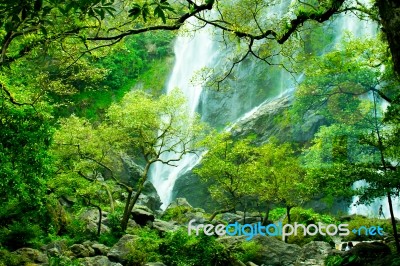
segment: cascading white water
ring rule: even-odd
[[[205,67],[217,68],[224,68],[223,64],[229,56],[229,49],[221,49],[218,45],[217,36],[212,36],[206,27],[198,31],[192,36],[178,36],[175,45],[175,51],[176,61],[171,76],[167,85],[167,93],[178,87],[186,96],[190,110],[190,115],[194,114],[200,102],[203,120],[219,127],[224,126],[229,122],[234,124],[257,111],[260,106],[272,99],[287,95],[288,91],[293,89],[294,84],[289,73],[283,70],[275,71],[265,71],[265,67],[260,68],[255,60],[247,60],[236,66],[233,75],[236,79],[226,80],[232,90],[230,94],[221,96],[209,91],[204,91],[202,86],[199,82],[195,83],[191,82],[193,77]],[[158,163],[154,164],[150,173],[150,179],[157,190],[163,204],[161,208],[165,209],[172,199],[172,193],[176,179],[189,171],[199,162],[200,158],[194,155],[187,155],[174,167]],[[356,37],[376,37],[377,27],[375,23],[368,21],[361,21],[354,15],[347,14],[338,17],[326,27],[332,27],[336,37],[333,41],[325,50],[327,52],[342,41],[346,31],[350,32]],[[352,206],[348,212],[370,215],[376,212],[380,205],[387,206],[384,202],[378,200],[369,207],[361,205]],[[272,12],[282,14],[282,10],[288,7],[285,3],[276,7]],[[191,19],[188,26],[189,30],[194,27],[195,22]],[[259,95],[259,90],[263,90],[265,94]],[[261,81],[256,80],[256,75]],[[358,201],[355,197],[353,202]],[[170,154],[165,156],[174,156]]]
[[[198,82],[193,82],[193,78],[202,71],[202,69],[212,64],[214,56],[216,52],[215,45],[211,35],[208,31],[207,27],[199,30],[192,36],[187,36],[190,31],[194,29],[195,21],[189,20],[184,30],[187,31],[184,36],[179,36],[176,40],[174,48],[175,56],[175,64],[171,75],[167,85],[167,94],[176,88],[180,89],[186,97],[189,109],[189,115],[194,116],[202,91],[202,85]],[[199,159],[198,155],[191,154],[187,154],[177,163],[175,167],[157,162],[152,167],[150,171],[150,179],[159,194],[162,204],[161,208],[165,209],[171,201],[171,195],[174,184],[178,177],[191,169],[195,165]],[[176,155],[166,153],[162,159],[166,161],[170,158],[176,157]]]

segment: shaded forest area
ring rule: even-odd
[[[40,248],[55,242],[70,247],[90,240],[109,248],[123,239],[129,244],[120,262],[124,265],[143,265],[148,262],[161,261],[167,265],[234,265],[238,262],[263,261],[259,254],[265,252],[259,242],[236,242],[237,246],[219,242],[215,237],[188,235],[185,226],[194,214],[211,223],[229,223],[228,216],[259,217],[262,222],[336,223],[348,222],[351,228],[367,225],[381,225],[390,239],[386,262],[396,264],[400,250],[397,223],[392,200],[399,195],[400,130],[399,35],[399,4],[393,0],[378,0],[372,4],[355,1],[332,0],[316,1],[293,1],[287,4],[287,15],[267,17],[267,12],[280,4],[273,1],[243,0],[230,3],[219,1],[169,1],[165,0],[137,1],[98,0],[82,1],[27,0],[19,1],[6,0],[0,4],[0,265],[27,265],[33,261],[15,251],[21,248]],[[222,94],[227,93],[226,82],[239,64],[253,57],[269,67],[282,68],[296,77],[302,75],[290,107],[274,119],[273,126],[294,134],[303,134],[301,126],[312,115],[323,117],[324,123],[313,136],[312,141],[302,142],[286,141],[276,136],[260,143],[255,135],[237,137],[203,122],[199,115],[190,116],[184,95],[176,90],[166,96],[164,87],[173,65],[173,42],[180,29],[186,35],[184,23],[195,19],[199,29],[207,25],[228,44],[236,44],[229,67],[206,78],[205,85]],[[189,152],[204,156],[194,172],[207,186],[215,207],[213,214],[177,201],[164,211],[152,205],[141,208],[145,197],[149,197],[149,171],[155,162],[172,166]],[[359,203],[367,203],[384,196],[390,212],[385,219],[339,216],[303,208],[304,204],[317,197],[327,202],[359,196]],[[334,19],[348,13],[357,15],[360,20],[374,21],[379,29],[376,36],[360,38],[347,34],[336,46],[325,49],[335,36],[322,27]],[[41,265],[81,265],[79,251],[57,249],[55,253],[47,252]],[[318,236],[308,237],[296,236],[285,239],[289,243],[302,246],[313,241],[323,241],[332,244],[333,238]],[[328,256],[329,265],[344,265],[362,257]],[[127,157],[134,162],[138,174],[127,179],[122,178]],[[135,213],[150,214],[153,227],[141,224]],[[369,185],[354,189],[353,183],[361,180]],[[90,222],[81,217],[93,210]],[[172,153],[176,156],[165,160],[164,153]],[[346,237],[344,241],[370,239]]]

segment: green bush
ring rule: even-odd
[[[171,220],[176,221],[179,223],[185,223],[189,222],[189,218],[186,217],[185,214],[193,210],[189,207],[183,206],[175,206],[177,207],[169,208],[165,211],[161,217],[161,219],[165,221],[169,221]]]
[[[14,254],[6,250],[0,250],[0,266],[18,266],[23,265],[23,259],[21,256],[17,255]]]
[[[82,242],[88,239],[92,239],[94,236],[94,234],[88,234],[87,230],[86,229],[87,223],[77,218],[74,218],[66,227],[66,234],[67,234],[69,238],[71,238],[74,243]]]
[[[202,265],[202,266],[215,265],[229,265],[229,255],[223,245],[217,242],[215,238],[211,236],[207,236],[202,233],[197,236],[195,235],[188,235],[187,231],[183,229],[173,232],[168,232],[160,245],[160,253],[162,256],[162,260],[165,264],[173,266]]]
[[[354,229],[358,229],[362,226],[364,226],[368,228],[372,226],[378,226],[382,227],[384,232],[393,235],[393,232],[391,224],[388,220],[385,220],[373,218],[367,218],[360,216],[355,216],[354,218],[349,221],[345,222],[341,222],[349,225],[348,228],[351,232]],[[343,241],[359,241],[368,240],[375,239],[373,240],[379,239],[379,235],[372,236],[368,236],[364,234],[365,230],[362,230],[360,235],[351,233],[343,239],[345,240]]]
[[[12,250],[27,246],[30,246],[35,239],[40,237],[44,235],[43,231],[39,225],[30,223],[26,221],[15,221],[7,226],[5,226],[0,228],[0,242],[3,246],[7,247]]]
[[[269,212],[268,219],[272,221],[277,221],[286,215],[286,209],[284,208],[276,208],[274,209]]]
[[[245,263],[250,261],[254,261],[254,258],[257,257],[262,247],[261,244],[258,243],[253,241],[245,241],[247,242],[243,242],[240,244],[239,251],[235,252],[234,256],[239,260]]]
[[[320,214],[316,212],[312,209],[304,209],[299,207],[295,207],[290,211],[292,223],[296,222],[308,225],[311,224],[316,224],[319,222],[326,224],[333,224],[337,223],[336,219],[333,217],[329,215],[325,214]]]
[[[343,261],[343,258],[339,255],[335,255],[333,256],[328,256],[325,260],[325,265],[328,266],[340,266]]]
[[[155,261],[160,261],[161,257],[158,253],[159,247],[161,240],[156,232],[146,227],[142,228],[135,228],[127,233],[133,234],[139,237],[132,242],[128,244],[129,252],[127,258],[127,266],[138,266],[143,265],[148,262]]]
[[[118,210],[116,210],[113,212],[108,214],[107,219],[108,217],[108,226],[112,233],[116,236],[122,236],[123,232],[122,233],[121,222],[123,214],[122,211]]]
[[[110,247],[112,246],[119,241],[120,237],[119,235],[116,235],[111,232],[109,233],[102,233],[97,240],[98,242],[107,246]]]

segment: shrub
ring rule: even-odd
[[[328,256],[325,260],[325,265],[328,266],[340,266],[343,261],[343,258],[339,255],[335,255],[333,256]]]
[[[316,212],[312,209],[305,209],[298,207],[296,207],[291,210],[290,214],[291,214],[292,221],[308,225],[311,224],[316,224],[319,222],[326,224],[334,224],[337,222],[335,218],[329,215],[325,214],[320,214]]]
[[[223,245],[217,242],[213,236],[206,236],[203,232],[198,236],[192,235],[188,235],[187,231],[183,229],[173,232],[168,232],[160,246],[160,252],[162,256],[162,260],[165,264],[173,266],[200,265],[229,265],[229,256]]]
[[[186,217],[185,214],[193,210],[189,207],[183,206],[175,206],[177,207],[169,208],[165,211],[161,217],[162,220],[167,221],[173,220],[178,222],[179,223],[185,223],[189,222],[189,218]]]
[[[161,242],[161,240],[156,232],[147,227],[142,228],[135,228],[129,231],[128,233],[138,236],[139,238],[132,242],[127,245],[130,251],[127,257],[127,265],[132,266],[139,266],[144,264],[147,262],[156,261],[160,261],[160,256],[158,253],[159,246]]]
[[[384,232],[393,235],[393,233],[391,225],[389,221],[385,220],[369,218],[367,218],[360,216],[355,216],[353,219],[347,222],[342,222],[349,224],[348,228],[351,232],[354,229],[358,229],[363,226],[367,227],[368,228],[372,226],[378,226],[382,227]],[[379,238],[379,235],[372,236],[368,236],[363,233],[366,232],[362,230],[360,235],[351,233],[343,239],[345,240],[343,241],[361,241],[366,240],[375,239]]]
[[[274,221],[276,221],[280,219],[286,215],[286,209],[284,208],[276,208],[270,211],[268,216],[269,220]]]
[[[235,252],[234,256],[239,260],[245,263],[250,261],[254,261],[254,257],[255,259],[258,255],[262,247],[261,244],[258,243],[253,241],[245,241],[247,242],[243,242],[240,244],[239,251]]]
[[[26,246],[28,246],[37,238],[44,235],[44,233],[39,225],[30,223],[26,221],[15,221],[7,226],[5,226],[0,228],[0,243],[6,247],[14,250]]]
[[[12,253],[6,250],[0,250],[0,266],[18,266],[23,265],[23,258],[20,256]]]

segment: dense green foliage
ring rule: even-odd
[[[267,1],[244,0],[231,2],[212,0],[199,1],[135,0],[71,0],[59,2],[52,0],[8,0],[0,2],[0,265],[22,265],[26,259],[10,252],[22,247],[39,248],[50,241],[65,240],[68,245],[92,239],[112,247],[125,232],[139,237],[129,245],[128,265],[138,265],[159,260],[169,265],[226,265],[237,259],[248,263],[262,248],[255,242],[241,243],[237,249],[225,246],[213,237],[188,235],[185,229],[164,233],[146,228],[128,229],[129,217],[149,178],[149,169],[156,164],[175,165],[185,154],[203,151],[201,164],[194,171],[207,185],[212,198],[221,209],[204,218],[213,220],[217,214],[238,210],[263,212],[263,222],[340,223],[340,218],[299,207],[316,196],[324,196],[329,199],[359,197],[359,203],[369,203],[377,197],[384,197],[388,200],[391,221],[356,217],[348,221],[350,229],[366,225],[381,225],[386,233],[395,237],[398,253],[397,224],[393,213],[392,198],[400,193],[399,171],[400,151],[400,83],[394,67],[399,64],[388,29],[384,35],[369,39],[357,39],[350,35],[334,47],[335,33],[318,26],[336,14],[351,10],[362,18],[378,21],[386,28],[380,0],[372,6],[338,0],[310,1],[291,1],[286,15],[265,17],[276,5]],[[297,134],[303,134],[304,118],[321,117],[322,124],[308,143],[279,142],[273,137],[261,144],[255,137],[238,138],[227,132],[216,132],[206,127],[198,115],[190,117],[184,96],[176,90],[165,96],[163,89],[172,64],[172,40],[185,21],[195,17],[200,21],[222,31],[226,47],[235,47],[227,57],[233,67],[253,56],[270,65],[278,65],[287,71],[303,73],[289,110],[276,119],[278,126],[290,128]],[[79,217],[88,207],[94,207],[97,212],[108,211],[108,232],[88,230],[88,223]],[[188,223],[190,208],[178,206],[169,209],[157,218],[182,224]],[[233,69],[225,66],[222,73],[214,73],[207,79],[209,86],[221,89]],[[122,180],[125,158],[132,159],[138,167],[138,176]],[[302,245],[312,240],[333,241],[320,235],[312,237],[295,236],[289,238],[289,242]],[[50,257],[50,265],[80,265],[77,261],[61,256]],[[338,265],[344,260],[340,257],[329,257],[326,265]],[[352,236],[344,240],[366,240],[370,238]],[[352,185],[357,181],[367,184],[356,189]],[[216,9],[211,21],[206,11]],[[280,68],[268,73],[280,73]]]

